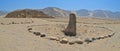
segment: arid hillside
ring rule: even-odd
[[[24,9],[22,10],[18,10],[8,13],[5,18],[54,18],[51,16],[49,16],[45,14],[41,11],[34,10],[30,9]]]

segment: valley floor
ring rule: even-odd
[[[81,25],[98,26],[103,26],[109,28],[115,32],[115,35],[109,38],[95,41],[91,43],[87,44],[83,43],[84,44],[78,44],[80,45],[76,44],[72,45],[66,44],[62,44],[58,42],[49,40],[44,38],[38,37],[40,36],[35,36],[35,35],[29,32],[28,33],[28,28],[26,27],[33,25],[41,25],[41,28],[37,28],[41,30],[43,29],[42,26],[44,27],[44,25],[54,25],[59,24],[61,26],[60,24],[67,24],[68,20],[67,18],[53,18],[55,19],[49,18],[50,19],[44,18],[40,18],[42,19],[38,18],[39,19],[34,18],[35,19],[31,18],[0,18],[0,51],[120,51],[120,21],[111,20],[107,19],[101,19],[85,18],[78,18],[77,21],[77,25]],[[52,35],[57,31],[53,30],[52,31],[54,32],[50,32],[50,33],[54,33],[52,34],[48,34],[49,32],[46,31],[48,30],[42,32],[47,33],[48,35]],[[51,26],[51,28],[54,28],[54,26]],[[61,32],[57,32],[58,33],[59,33],[63,34]]]

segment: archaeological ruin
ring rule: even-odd
[[[76,36],[76,17],[74,13],[71,13],[69,17],[69,23],[66,29],[64,30],[63,31],[65,35],[70,36]]]

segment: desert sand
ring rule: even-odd
[[[113,33],[115,34],[111,37],[106,38],[98,40],[92,42],[87,44],[85,41],[83,44],[76,44],[76,43],[71,45],[67,43],[68,44],[63,44],[58,41],[50,40],[48,38],[49,36],[60,37],[64,37],[69,39],[73,39],[77,37],[68,37],[63,35],[65,34],[61,31],[64,30],[68,23],[68,18],[0,18],[0,51],[120,51],[120,21],[118,20],[103,19],[91,18],[77,18],[77,33],[78,37],[76,38],[81,38],[79,39],[84,40],[86,38],[99,37],[108,35]],[[32,30],[30,31],[36,32],[40,32],[46,34],[46,37],[43,37],[37,36],[32,33],[28,31],[28,28],[32,28]]]

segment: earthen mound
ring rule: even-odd
[[[49,16],[45,14],[41,11],[34,10],[30,9],[25,9],[23,10],[18,10],[8,13],[5,18],[54,18],[51,16]]]

